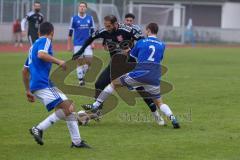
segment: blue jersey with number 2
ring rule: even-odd
[[[138,81],[144,83],[152,85],[160,85],[161,71],[160,63],[162,61],[165,49],[165,44],[157,38],[155,37],[147,37],[147,38],[139,40],[131,51],[130,56],[135,57],[137,60],[137,64],[134,70],[129,73],[129,76]]]

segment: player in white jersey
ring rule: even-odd
[[[34,102],[36,98],[40,100],[45,106],[48,111],[56,110],[36,126],[32,127],[30,130],[30,132],[38,144],[43,145],[43,132],[55,123],[60,120],[65,120],[71,137],[72,143],[71,147],[82,148],[89,148],[89,146],[81,139],[78,126],[76,113],[74,111],[74,106],[72,102],[67,98],[65,94],[55,87],[49,78],[50,71],[53,63],[58,65],[64,69],[66,69],[66,65],[64,61],[56,58],[53,56],[52,41],[54,30],[53,25],[48,22],[43,22],[40,26],[39,33],[40,31],[40,37],[32,46],[29,50],[29,54],[24,66],[23,73],[22,71],[24,86],[25,84],[26,95],[29,102]]]
[[[72,49],[72,36],[73,38],[73,50],[74,54],[80,50],[84,43],[91,35],[94,31],[95,26],[94,23],[93,17],[87,14],[86,13],[87,7],[87,3],[83,2],[80,2],[78,10],[78,15],[72,17],[71,20],[69,31],[67,47],[70,52]],[[93,55],[93,50],[92,50],[94,45],[89,45],[84,52],[84,53],[78,61],[77,74],[77,76],[79,80],[79,84],[80,86],[84,85],[84,77],[88,69],[91,64]]]

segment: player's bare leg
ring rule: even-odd
[[[157,98],[159,99],[154,99],[154,104],[155,102],[156,106],[158,106],[161,111],[170,119],[174,128],[180,128],[180,126],[177,120],[173,114],[169,106],[168,105],[163,103],[161,98]]]

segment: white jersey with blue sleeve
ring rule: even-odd
[[[69,29],[73,31],[73,42],[74,46],[82,46],[84,43],[91,35],[94,31],[95,26],[94,21],[92,16],[86,14],[82,17],[79,15],[73,16],[71,19],[70,27]]]
[[[136,80],[140,82],[145,83],[152,85],[160,85],[161,71],[161,69],[160,64],[163,58],[165,48],[165,44],[155,37],[147,37],[149,38],[142,39],[138,41],[131,51],[130,56],[135,57],[137,61],[137,65],[133,71],[129,73],[129,76]]]

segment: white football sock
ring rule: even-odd
[[[167,104],[163,104],[160,106],[160,110],[168,117],[169,117],[174,114],[172,112],[171,110]]]
[[[103,102],[95,101],[93,104],[94,108],[98,108],[102,103]]]
[[[97,99],[95,103],[93,103],[94,108],[95,107],[99,107],[108,97],[108,96],[114,92],[114,87],[110,84],[106,87],[105,88],[100,94]]]
[[[67,126],[71,137],[72,142],[76,145],[80,144],[81,140],[79,129],[77,121],[74,115],[76,113],[73,113],[69,115],[66,119]]]
[[[77,76],[79,80],[83,79],[84,75],[84,70],[83,66],[78,66],[76,70],[77,70]]]
[[[83,67],[83,71],[85,77],[86,72],[87,73],[89,66],[88,64],[84,64]]]
[[[64,113],[63,113],[62,109],[60,109],[56,111],[50,115],[44,120],[37,125],[37,128],[43,131],[45,130],[58,121],[64,117]]]

